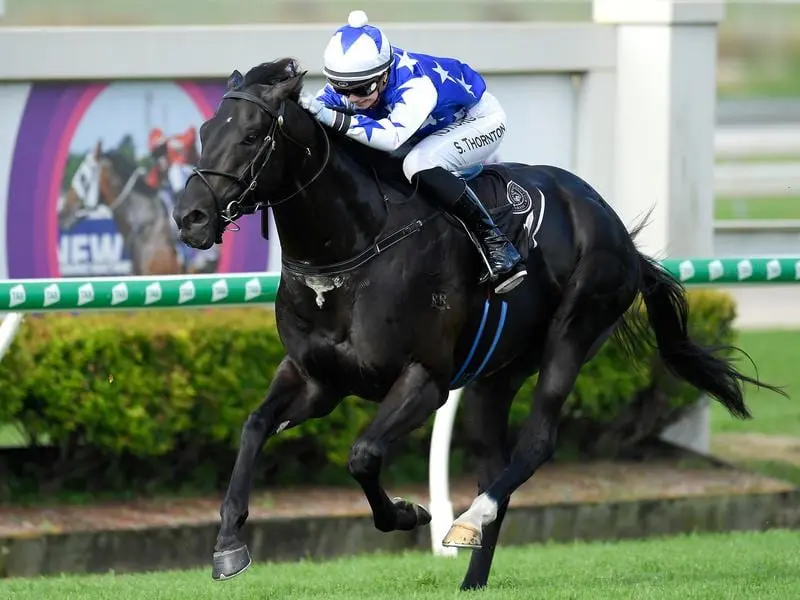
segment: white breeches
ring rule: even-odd
[[[403,166],[404,172],[409,181],[415,173],[438,166],[452,172],[476,165],[486,160],[497,150],[504,136],[506,115],[498,100],[487,91],[482,96],[480,101],[468,111],[464,117],[448,126],[425,137],[408,152],[404,159]]]

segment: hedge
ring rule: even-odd
[[[224,457],[223,464],[213,464],[215,488],[223,484],[247,414],[260,403],[283,354],[271,310],[261,308],[145,311],[128,313],[57,314],[29,317],[0,365],[0,423],[16,422],[31,438],[32,444],[54,448],[63,466],[78,456],[94,456],[92,464],[121,465],[125,460],[139,465],[162,459],[190,466],[189,471]],[[564,411],[562,429],[573,433],[563,440],[586,454],[609,453],[652,436],[698,397],[697,391],[664,375],[654,354],[628,356],[614,338],[583,369]],[[351,443],[373,414],[376,406],[350,397],[329,416],[281,433],[269,446],[273,471],[282,465],[283,481],[312,481],[338,470],[343,476]],[[730,343],[733,339],[734,302],[726,294],[705,290],[689,292],[691,334],[702,344]],[[425,479],[431,420],[405,446],[407,452],[397,459],[411,478]],[[512,428],[522,422],[529,409],[534,376],[523,387],[512,410]],[[647,417],[648,427],[640,427],[647,410],[658,413]],[[129,472],[118,485],[133,485]],[[87,476],[97,475],[97,469],[83,468]],[[288,454],[294,455],[295,465],[289,466]]]

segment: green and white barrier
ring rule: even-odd
[[[667,259],[662,261],[662,265],[685,284],[757,283],[787,283],[800,281],[800,257],[782,257],[780,258],[703,258],[679,259]]]
[[[182,308],[271,303],[275,299],[279,282],[279,275],[274,273],[250,273],[182,276],[108,278],[102,277],[79,279],[66,278],[52,279],[8,280],[0,282],[0,311],[31,312],[102,310],[119,309],[126,310],[156,308]]]
[[[199,307],[272,303],[275,298],[280,278],[279,273],[210,274],[208,275],[112,278],[108,277],[7,280],[0,282],[0,311],[30,312]],[[784,283],[800,281],[800,257],[784,257],[780,258],[668,259],[661,261],[665,268],[687,285],[733,283]]]

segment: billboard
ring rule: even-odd
[[[10,164],[0,168],[0,203],[5,198],[4,224],[7,270],[9,278],[107,276],[264,271],[269,264],[268,242],[261,237],[258,216],[240,219],[241,230],[224,233],[224,243],[201,252],[180,244],[171,214],[174,201],[199,157],[198,128],[214,111],[225,89],[222,81],[158,81],[66,82],[46,82],[2,87],[26,88],[15,108],[3,105],[2,122],[17,133],[11,140]]]

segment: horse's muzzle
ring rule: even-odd
[[[184,244],[190,247],[198,249],[208,249],[213,245],[215,237],[215,221],[211,219],[209,213],[205,210],[196,208],[192,208],[187,212],[176,206],[173,210],[173,217],[178,229],[178,239]]]
[[[201,250],[209,249],[214,245],[215,237],[209,227],[202,227],[180,228],[178,231],[178,237],[179,241],[189,247]]]

